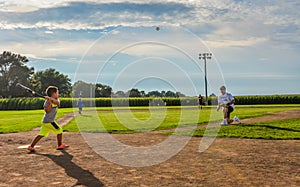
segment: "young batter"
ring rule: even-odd
[[[57,141],[58,145],[57,150],[61,150],[70,147],[62,143],[62,135],[63,131],[62,127],[58,125],[55,121],[55,119],[57,112],[58,107],[60,104],[58,97],[59,97],[59,92],[57,87],[53,86],[49,86],[46,90],[46,92],[47,96],[45,97],[46,101],[44,103],[44,107],[45,113],[42,121],[43,123],[42,125],[39,133],[28,148],[28,150],[33,151],[37,150],[33,147],[44,137],[46,137],[51,133],[57,134]]]

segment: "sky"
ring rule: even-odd
[[[80,80],[92,83],[100,83],[110,85],[114,91],[122,90],[126,91],[132,88],[148,91],[155,90],[164,90],[179,91],[187,95],[205,94],[205,71],[204,60],[199,58],[199,53],[212,53],[212,59],[206,59],[208,92],[218,94],[220,85],[226,85],[228,91],[235,95],[284,94],[300,94],[299,82],[300,78],[300,2],[296,0],[170,0],[163,1],[157,0],[130,1],[120,0],[105,0],[101,1],[91,0],[29,0],[25,1],[13,0],[6,1],[0,0],[0,51],[9,51],[23,55],[29,58],[28,66],[34,67],[36,72],[54,67],[58,71],[69,76],[73,83]]]

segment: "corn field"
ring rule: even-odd
[[[88,98],[82,98],[84,107],[100,107],[123,106],[194,106],[198,105],[198,101],[197,97],[171,98],[164,98],[147,97],[143,98],[96,98],[92,99]],[[240,105],[277,104],[300,104],[300,95],[268,95],[262,96],[235,96],[235,105]],[[0,99],[0,110],[24,110],[43,109],[44,100],[39,98],[12,98],[6,99]],[[61,104],[60,108],[71,108],[77,106],[78,99],[68,98],[60,98]],[[208,105],[217,105],[217,97],[209,97]]]

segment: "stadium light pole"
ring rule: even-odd
[[[207,72],[206,61],[207,59],[211,59],[212,57],[212,53],[199,53],[199,57],[200,61],[202,59],[204,60],[204,64],[205,78],[205,94],[206,98],[205,100],[205,104],[208,105],[208,100],[207,85]]]

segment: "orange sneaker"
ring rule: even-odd
[[[61,145],[57,147],[57,150],[62,150],[69,147],[69,146],[64,144],[63,142]]]
[[[35,152],[36,150],[34,147],[30,146],[29,145],[27,149],[31,151],[29,152]]]

